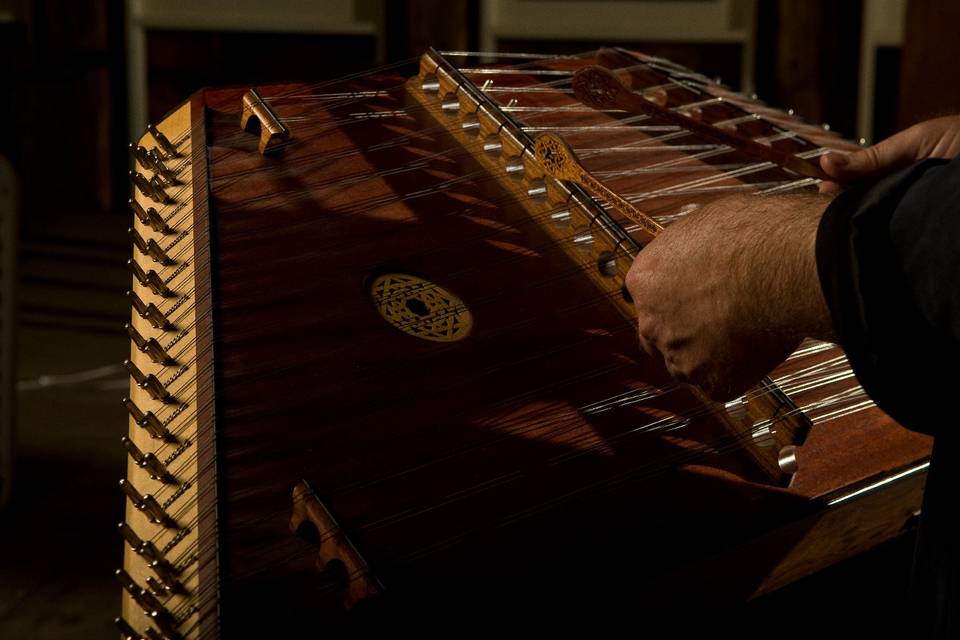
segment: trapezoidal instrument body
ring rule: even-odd
[[[315,85],[205,90],[170,114],[136,149],[131,385],[127,496],[122,630],[128,637],[209,638],[308,629],[319,620],[430,615],[439,611],[534,611],[541,606],[613,607],[642,598],[649,608],[678,590],[738,602],[773,589],[896,535],[918,508],[930,442],[895,425],[864,396],[839,348],[809,341],[742,400],[716,405],[640,354],[622,279],[633,258],[661,227],[730,192],[785,193],[817,187],[816,157],[850,143],[663,60],[615,49],[587,55],[503,57],[488,65],[470,57],[427,52],[414,76],[390,69]]]

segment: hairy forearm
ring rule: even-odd
[[[832,325],[817,273],[815,248],[818,223],[832,198],[819,194],[799,194],[795,195],[766,196],[752,195],[728,197],[707,205],[702,215],[717,221],[718,241],[724,241],[719,235],[742,234],[737,240],[742,250],[736,261],[736,277],[744,288],[743,294],[747,304],[745,320],[752,330],[768,333],[777,332],[787,337],[799,339],[806,337],[833,340]],[[749,212],[749,220],[745,221],[742,216],[743,211]]]
[[[795,350],[804,337],[831,339],[831,320],[821,291],[816,265],[815,246],[818,224],[830,198],[810,195],[766,197],[749,195],[726,198],[705,205],[701,210],[672,225],[641,251],[626,277],[636,307],[640,344],[648,353],[661,355],[668,370],[679,379],[692,382],[716,399],[728,399],[744,392]]]

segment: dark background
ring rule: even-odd
[[[0,505],[0,638],[104,637],[113,633],[109,622],[119,611],[120,591],[111,574],[121,561],[121,542],[114,529],[124,507],[116,484],[126,465],[118,440],[127,427],[120,399],[127,384],[117,365],[130,349],[121,327],[130,313],[123,294],[130,281],[123,265],[131,252],[124,233],[130,221],[127,143],[129,139],[127,3],[117,0],[0,0],[0,154],[11,162],[20,192],[19,224],[1,240],[4,252],[20,246],[13,279],[18,309],[3,321],[18,328],[15,343],[3,345],[3,358],[15,357],[17,389],[3,388],[0,406],[17,408],[13,491],[6,507]],[[960,56],[960,3],[943,0],[904,0],[903,44],[877,48],[875,94],[858,100],[865,0],[743,0],[737,4],[752,22],[752,89],[770,104],[793,108],[802,116],[854,137],[862,103],[870,109],[872,141],[927,117],[959,110],[960,90],[951,66]],[[378,25],[377,34],[337,33],[316,34],[234,30],[150,28],[144,33],[148,116],[156,120],[198,88],[208,85],[325,79],[418,55],[426,48],[478,50],[480,43],[481,0],[361,0]],[[902,606],[912,541],[911,534],[760,600],[734,614],[737,631],[780,635],[777,627],[817,629],[839,625],[865,634],[884,631],[885,614]],[[610,43],[667,57],[741,89],[746,46],[739,42],[580,40],[548,38],[532,29],[528,37],[497,38],[495,46],[504,51],[578,52]],[[710,0],[678,0],[694,9]],[[15,298],[5,289],[2,299],[8,304]],[[572,21],[581,4],[570,3]]]

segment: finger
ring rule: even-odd
[[[824,194],[833,195],[839,193],[841,188],[838,182],[824,180],[819,183],[818,188],[819,193]]]
[[[660,358],[661,356],[660,352],[654,345],[652,341],[645,337],[642,333],[638,332],[638,340],[640,348],[648,355],[655,358]]]
[[[841,182],[852,182],[880,176],[907,166],[916,161],[926,148],[924,131],[910,128],[867,148],[851,153],[835,151],[821,157],[821,166],[825,173]]]

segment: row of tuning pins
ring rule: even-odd
[[[722,78],[718,76],[712,79],[712,83],[751,103],[757,107],[767,107],[767,102],[761,99],[756,92],[747,93],[734,90],[723,82]],[[783,110],[783,114],[789,118],[799,123],[804,123],[807,121],[794,108],[790,107]],[[832,127],[828,122],[823,122],[818,125],[814,124],[810,126],[817,126],[825,132],[832,132]],[[859,137],[855,141],[858,146],[863,147],[868,146],[868,140],[863,137]],[[701,75],[697,80],[711,82],[711,80]],[[754,112],[749,114],[756,118],[763,118],[760,114]]]
[[[143,195],[162,205],[171,201],[160,185],[173,185],[179,182],[176,171],[167,167],[165,162],[181,157],[180,151],[164,134],[151,124],[146,129],[157,145],[149,150],[131,142],[130,149],[134,158],[141,167],[155,171],[149,180],[137,171],[130,171],[133,183]],[[122,364],[137,385],[149,394],[153,400],[172,404],[177,402],[156,375],[145,373],[130,359]],[[155,364],[166,367],[177,364],[156,338],[143,336],[133,325],[128,323],[124,326],[133,344]],[[154,302],[147,302],[136,291],[130,290],[126,294],[134,311],[155,329],[165,332],[173,331],[174,326]],[[138,426],[145,429],[153,439],[176,441],[170,431],[151,411],[142,411],[130,398],[124,398],[123,403]],[[164,298],[173,297],[174,293],[160,274],[154,269],[144,269],[134,258],[127,261],[128,267],[138,282],[157,296]],[[129,227],[128,233],[136,250],[142,255],[149,258],[161,268],[175,263],[155,238],[145,239],[135,227]],[[136,199],[130,198],[129,203],[137,218],[156,233],[169,234],[174,232],[159,212],[154,207],[144,208]],[[141,460],[131,452],[132,456],[142,468]],[[149,185],[157,186],[158,192]]]
[[[182,637],[178,629],[181,622],[163,604],[164,599],[174,594],[186,592],[180,579],[182,568],[169,561],[152,541],[141,538],[126,521],[118,525],[119,534],[152,572],[142,588],[124,568],[116,570],[116,576],[124,589],[155,625],[140,633],[121,617],[114,620],[123,637],[131,639],[176,640]],[[129,150],[139,166],[129,173],[133,185],[144,197],[161,207],[174,202],[166,188],[181,184],[174,163],[181,155],[176,146],[154,126],[147,127],[157,146],[148,149],[132,143]],[[182,528],[157,498],[136,488],[130,480],[120,480],[120,489],[136,509],[156,525],[180,532]],[[123,436],[122,444],[133,462],[161,485],[181,486],[180,482],[155,453],[142,451],[132,439]],[[141,409],[131,398],[126,397],[121,401],[136,424],[160,443],[177,443],[177,438],[153,411]],[[148,394],[152,400],[164,404],[177,404],[176,400],[157,375],[143,371],[130,359],[122,364],[137,386]],[[128,323],[125,328],[133,344],[156,365],[166,367],[178,364],[156,337],[143,335],[134,325]],[[144,299],[137,291],[131,290],[126,293],[133,310],[156,330],[163,332],[173,331],[174,326],[157,305]],[[156,269],[142,267],[134,257],[126,263],[136,280],[153,294],[161,298],[173,297],[174,293]],[[133,226],[127,231],[135,250],[161,268],[175,263],[155,238],[146,238]],[[155,233],[165,236],[174,232],[154,206],[143,206],[134,197],[128,202],[138,220]],[[149,178],[140,172],[140,168],[153,174]]]
[[[153,125],[148,125],[148,131],[157,145],[149,150],[132,142],[129,146],[130,152],[141,167],[154,174],[149,178],[135,169],[129,172],[131,180],[135,187],[146,197],[161,205],[172,202],[172,198],[167,194],[166,189],[179,183],[176,170],[168,166],[167,162],[179,158],[180,154],[176,146],[161,132]]]
[[[149,179],[136,169],[130,172],[132,183],[144,196],[161,205],[173,202],[164,187],[179,184],[176,170],[169,168],[166,163],[181,156],[176,146],[153,125],[148,125],[148,131],[156,142],[156,146],[148,150],[142,146],[132,143],[128,146],[136,162],[145,169],[153,171],[154,175]],[[135,227],[129,227],[128,234],[134,247],[141,255],[150,259],[159,267],[171,265],[173,260],[154,238],[145,239]],[[139,283],[160,297],[171,297],[173,293],[155,269],[145,269],[134,259],[130,259],[126,264]],[[128,201],[136,217],[154,232],[165,235],[173,232],[168,223],[155,207],[141,205],[134,197]],[[131,291],[127,295],[138,314],[149,321],[155,328],[166,329],[169,324],[154,303],[145,303],[136,293]],[[143,341],[131,335],[138,347],[144,352]],[[157,348],[151,344],[150,355],[156,361]]]

